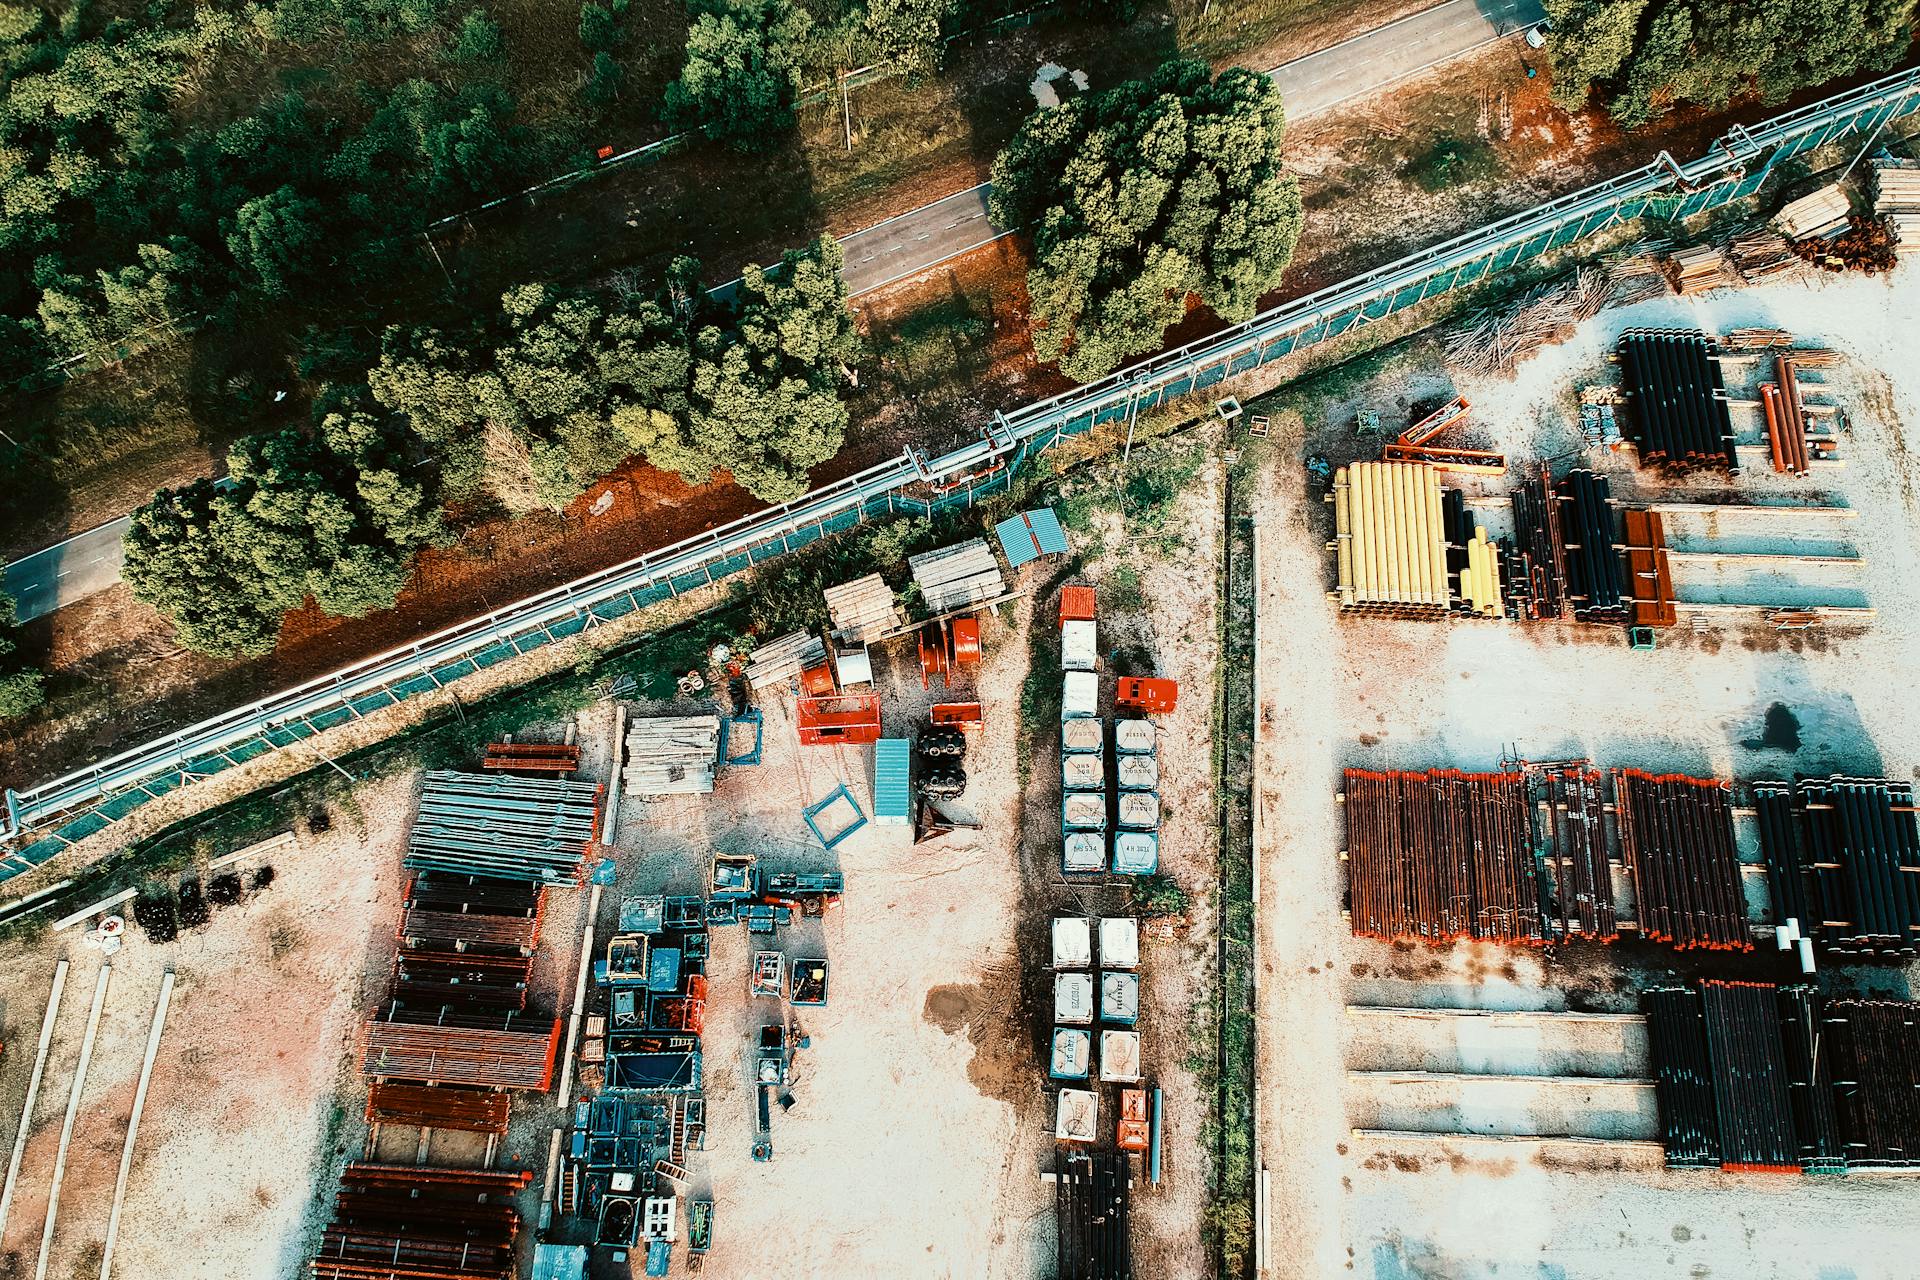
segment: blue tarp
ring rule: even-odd
[[[1068,550],[1067,540],[1054,511],[1049,507],[1026,512],[998,523],[995,529],[1010,566],[1016,568],[1043,555],[1062,554]]]

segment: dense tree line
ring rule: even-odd
[[[20,716],[40,705],[43,700],[43,675],[22,658],[17,647],[15,603],[10,596],[0,590],[0,722]],[[0,574],[6,566],[0,561]]]
[[[1912,44],[1915,0],[1545,0],[1553,30],[1549,42],[1556,102],[1571,109],[1583,106],[1596,89],[1611,114],[1624,126],[1637,127],[1684,103],[1717,110],[1752,92],[1773,103],[1796,91],[1860,71],[1889,69]]]
[[[1270,77],[1232,68],[1215,79],[1204,62],[1174,60],[1147,78],[1034,113],[993,164],[992,215],[999,225],[1029,228],[1036,256],[1028,277],[1036,354],[1078,378],[1092,379],[1155,349],[1195,296],[1228,320],[1245,320],[1285,273],[1301,229],[1302,207],[1296,181],[1281,168],[1284,110]]]

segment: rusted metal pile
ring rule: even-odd
[[[1345,776],[1351,928],[1355,934],[1386,939],[1419,938],[1436,944],[1466,937],[1514,943],[1538,943],[1546,938],[1534,876],[1526,777],[1520,772],[1466,774],[1460,771],[1388,772],[1348,769]]]
[[[578,770],[580,755],[579,747],[569,744],[513,743],[488,744],[483,757],[482,770],[489,772],[509,772],[562,775]]]
[[[531,1182],[529,1172],[462,1171],[353,1162],[344,1173],[333,1219],[323,1231],[320,1247],[308,1266],[313,1280],[513,1280],[517,1274],[514,1247],[521,1220],[511,1198]]]
[[[549,1088],[559,1042],[560,1022],[550,1018],[537,1030],[501,1030],[483,1027],[379,1021],[369,1023],[363,1074],[372,1078],[393,1078],[423,1082],[544,1091]],[[527,1020],[500,1019],[510,1026],[527,1024]]]
[[[1828,779],[1754,783],[1754,798],[1778,923],[1798,919],[1801,932],[1824,950],[1839,955],[1905,960],[1915,955],[1920,942],[1920,828],[1916,824],[1911,783],[1836,776]]]
[[[1625,391],[1633,411],[1633,435],[1641,464],[1681,468],[1716,467],[1731,474],[1739,471],[1735,442],[1716,345],[1702,330],[1635,330],[1622,334],[1618,349]]]
[[[1560,505],[1553,493],[1550,471],[1543,463],[1539,478],[1516,487],[1511,494],[1515,534],[1504,577],[1508,599],[1522,618],[1540,620],[1559,618],[1563,610],[1566,555]]]
[[[1875,1168],[1920,1166],[1920,1004],[1885,1000],[1836,1000],[1826,1003],[1824,1021],[1845,1156],[1849,1165]]]
[[[1730,783],[1675,774],[1653,775],[1637,769],[1614,769],[1616,817],[1623,857],[1634,887],[1641,936],[1683,949],[1699,948],[1746,951],[1753,949],[1735,845]]]
[[[1565,572],[1565,597],[1571,604],[1576,620],[1607,624],[1625,623],[1628,615],[1625,578],[1615,539],[1614,507],[1607,478],[1589,470],[1578,468],[1556,485],[1557,498],[1565,504],[1561,519]]]
[[[1619,938],[1618,920],[1604,820],[1605,807],[1602,774],[1584,761],[1545,766],[1542,771],[1547,829],[1546,862],[1554,888],[1548,918],[1563,937],[1610,943]]]
[[[1801,358],[1802,354],[1789,352],[1776,355],[1777,382],[1762,383],[1760,388],[1773,468],[1776,473],[1804,476],[1810,474],[1812,460],[1834,457],[1836,443],[1832,437],[1812,432],[1798,377],[1798,371],[1812,362]]]
[[[492,1090],[448,1086],[436,1087],[381,1080],[370,1086],[366,1117],[370,1124],[397,1124],[429,1129],[504,1134],[508,1126],[509,1095]]]
[[[1665,541],[1663,524],[1659,513],[1630,507],[1623,512],[1629,595],[1631,605],[1630,620],[1633,625],[1664,628],[1676,625],[1678,616],[1673,572]]]

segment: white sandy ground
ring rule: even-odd
[[[1350,1086],[1348,1070],[1489,1068],[1491,1050],[1393,1042],[1378,1028],[1354,1034],[1345,1004],[1564,1009],[1571,985],[1608,1007],[1632,1009],[1631,982],[1534,953],[1478,947],[1398,948],[1351,938],[1341,917],[1343,824],[1335,797],[1342,766],[1491,768],[1507,746],[1534,760],[1581,754],[1604,764],[1686,768],[1746,779],[1846,769],[1907,778],[1920,762],[1920,727],[1909,685],[1920,654],[1920,623],[1911,604],[1920,557],[1920,358],[1920,269],[1909,264],[1890,279],[1832,278],[1688,300],[1669,298],[1606,314],[1523,365],[1513,379],[1461,383],[1475,407],[1474,435],[1518,459],[1574,454],[1579,445],[1568,422],[1577,383],[1612,379],[1603,357],[1620,331],[1633,325],[1776,326],[1855,357],[1824,377],[1852,418],[1842,468],[1795,482],[1751,469],[1736,482],[1745,501],[1838,500],[1860,513],[1837,537],[1867,558],[1856,585],[1880,615],[1864,630],[1782,635],[1725,620],[1701,636],[1682,626],[1650,653],[1629,651],[1614,628],[1340,620],[1325,598],[1327,518],[1304,490],[1297,440],[1285,441],[1262,494],[1264,570],[1261,594],[1261,1139],[1272,1184],[1270,1275],[1315,1280],[1344,1273],[1390,1280],[1469,1280],[1480,1277],[1819,1277],[1823,1280],[1891,1280],[1912,1275],[1920,1241],[1920,1186],[1899,1178],[1815,1178],[1666,1172],[1654,1147],[1357,1138],[1353,1126],[1439,1127],[1467,1091],[1459,1085],[1385,1115],[1379,1085]],[[1605,1132],[1603,1111],[1478,1084],[1477,1115],[1521,1132],[1528,1123]],[[1672,487],[1631,470],[1628,456],[1590,457],[1631,497],[1683,499],[1712,492],[1702,482]],[[1511,1041],[1491,1061],[1532,1075],[1605,1049],[1552,1042],[1533,1060]],[[1803,745],[1792,754],[1763,745],[1761,723],[1775,701],[1799,718]],[[1690,534],[1765,542],[1778,535],[1725,524]],[[1613,1068],[1638,1075],[1637,1054],[1623,1053]]]

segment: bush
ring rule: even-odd
[[[179,928],[174,899],[171,893],[162,887],[149,885],[141,888],[134,901],[132,916],[135,924],[155,943],[164,944],[173,941],[178,936]]]
[[[207,900],[215,907],[229,906],[239,902],[244,894],[243,880],[238,873],[227,872],[215,877],[208,882],[206,893]]]
[[[1498,172],[1498,159],[1492,147],[1484,140],[1443,135],[1410,162],[1406,176],[1424,190],[1434,192],[1491,178]]]
[[[1142,916],[1148,918],[1185,916],[1191,903],[1185,889],[1171,875],[1156,873],[1136,880],[1131,887],[1133,908]]]
[[[190,878],[181,883],[177,897],[177,916],[180,927],[185,931],[204,926],[210,918],[210,911],[200,881]]]

